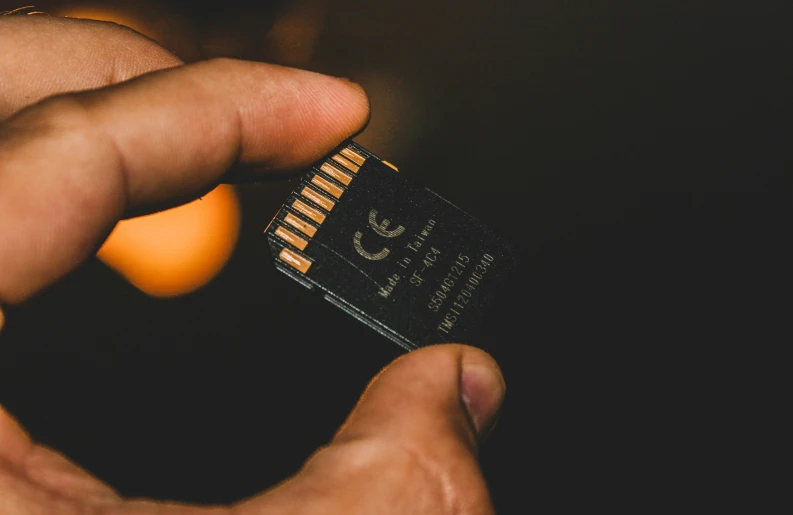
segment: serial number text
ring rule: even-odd
[[[439,333],[447,336],[464,313],[478,287],[482,284],[490,266],[494,261],[494,257],[489,254],[483,254],[479,261],[471,261],[468,256],[460,254],[452,269],[442,281],[440,288],[430,300],[429,307],[433,312],[438,312],[440,308],[447,300],[451,303],[437,327]],[[461,282],[459,281],[465,269],[470,270],[470,274]],[[455,293],[451,289],[456,283],[460,285]]]

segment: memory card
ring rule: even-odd
[[[516,264],[516,253],[509,244],[479,221],[429,189],[412,184],[395,167],[351,141],[311,168],[303,178],[265,231],[277,268],[288,276],[409,351],[430,344],[451,342],[483,346],[480,331],[485,314]]]

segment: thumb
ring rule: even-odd
[[[388,439],[404,443],[419,444],[437,443],[438,438],[452,438],[476,452],[477,443],[486,437],[494,423],[505,393],[505,384],[499,368],[493,358],[479,349],[458,345],[439,345],[412,352],[397,360],[379,374],[372,382],[354,411],[337,435],[335,441],[340,442],[365,438]]]
[[[479,349],[458,345],[439,345],[411,352],[384,369],[372,382],[355,409],[329,446],[317,453],[296,477],[277,488],[242,505],[239,513],[344,513],[348,515],[382,513],[391,515],[422,513],[469,515],[493,514],[493,508],[476,457],[478,443],[491,430],[505,392],[505,385],[499,368],[491,357]]]

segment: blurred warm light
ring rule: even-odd
[[[0,330],[1,332],[5,321],[4,314],[1,307],[0,308]]]
[[[143,292],[156,297],[170,297],[188,293],[200,288],[216,276],[231,256],[237,241],[240,219],[239,203],[235,192],[231,186],[221,186],[201,199],[179,207],[156,214],[124,221],[118,224],[97,255],[103,261]],[[51,12],[58,16],[113,22],[130,28],[172,49],[179,50],[178,54],[189,57],[197,51],[197,36],[194,25],[184,17],[165,12],[162,6],[154,2],[138,1],[133,7],[81,4],[64,6]]]
[[[97,254],[99,258],[143,292],[156,297],[171,297],[191,292],[203,286],[219,273],[232,254],[237,241],[241,217],[238,198],[232,186],[222,185],[200,199],[176,208],[150,215],[120,222]]]

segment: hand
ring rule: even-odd
[[[42,17],[0,17],[0,195],[0,304],[21,302],[65,274],[92,254],[120,217],[147,212],[201,195],[222,179],[230,165],[237,162],[263,165],[264,173],[275,174],[307,166],[365,125],[369,105],[361,88],[342,80],[280,67],[230,60],[216,60],[184,66],[177,58],[140,35],[111,24]],[[476,460],[478,442],[491,430],[505,391],[500,369],[486,353],[465,346],[443,345],[412,352],[389,366],[374,380],[344,426],[329,445],[315,454],[294,478],[254,498],[229,507],[202,508],[123,499],[107,486],[58,454],[33,443],[7,413],[0,409],[0,512],[22,515],[97,512],[105,514],[210,513],[244,515],[291,513],[356,514],[491,514],[492,506]]]

